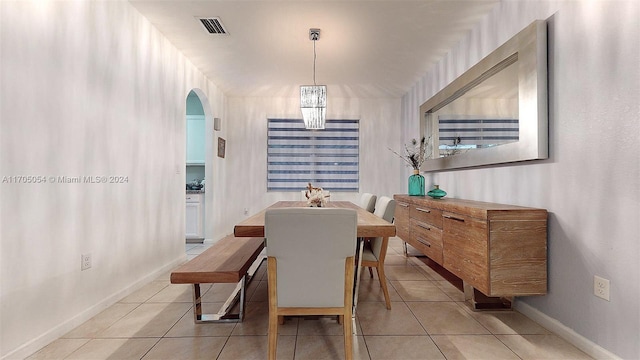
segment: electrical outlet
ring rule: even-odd
[[[594,276],[594,295],[608,301],[610,301],[610,281],[607,279],[602,278],[598,276]]]
[[[86,270],[90,268],[91,268],[92,264],[91,253],[81,254],[81,270]]]
[[[244,215],[248,215],[248,208],[244,208]]]

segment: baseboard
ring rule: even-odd
[[[623,360],[621,358],[574,331],[561,323],[557,320],[547,315],[527,304],[517,300],[514,304],[514,308],[529,318],[552,332],[575,346],[595,359],[602,360]]]
[[[125,297],[136,291],[182,263],[186,260],[186,253],[182,255],[165,265],[140,279],[121,290],[104,299],[98,303],[59,325],[51,329],[34,339],[24,344],[18,348],[4,355],[1,359],[4,360],[23,359],[31,355],[45,346],[61,337],[78,326],[82,324]]]

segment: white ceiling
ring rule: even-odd
[[[321,28],[321,35],[316,44],[317,57],[316,74],[317,83],[327,85],[329,97],[355,97],[374,98],[401,97],[437,61],[497,4],[500,0],[378,0],[341,1],[267,0],[248,1],[240,0],[218,0],[196,1],[172,0],[130,0],[133,6],[144,16],[197,67],[228,96],[299,96],[299,85],[313,84],[313,43],[308,36],[309,28]],[[197,17],[219,17],[230,35],[211,35],[206,32]]]

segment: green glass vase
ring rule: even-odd
[[[439,188],[439,185],[434,185],[434,189],[430,190],[427,194],[428,196],[433,198],[435,199],[439,199],[447,195],[447,193],[443,190]]]
[[[409,177],[408,182],[408,194],[411,196],[425,196],[425,180],[423,176],[419,174],[419,170],[414,170],[414,174]]]

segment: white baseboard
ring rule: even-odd
[[[131,284],[125,288],[111,295],[89,308],[70,319],[47,331],[36,338],[24,344],[18,348],[3,356],[2,360],[24,359],[64,335],[130,294],[141,288],[182,263],[186,260],[186,253],[182,255],[165,265]]]
[[[561,323],[557,320],[547,315],[527,304],[517,300],[514,304],[514,308],[529,318],[575,346],[595,359],[600,360],[622,360],[621,358],[574,331]]]

